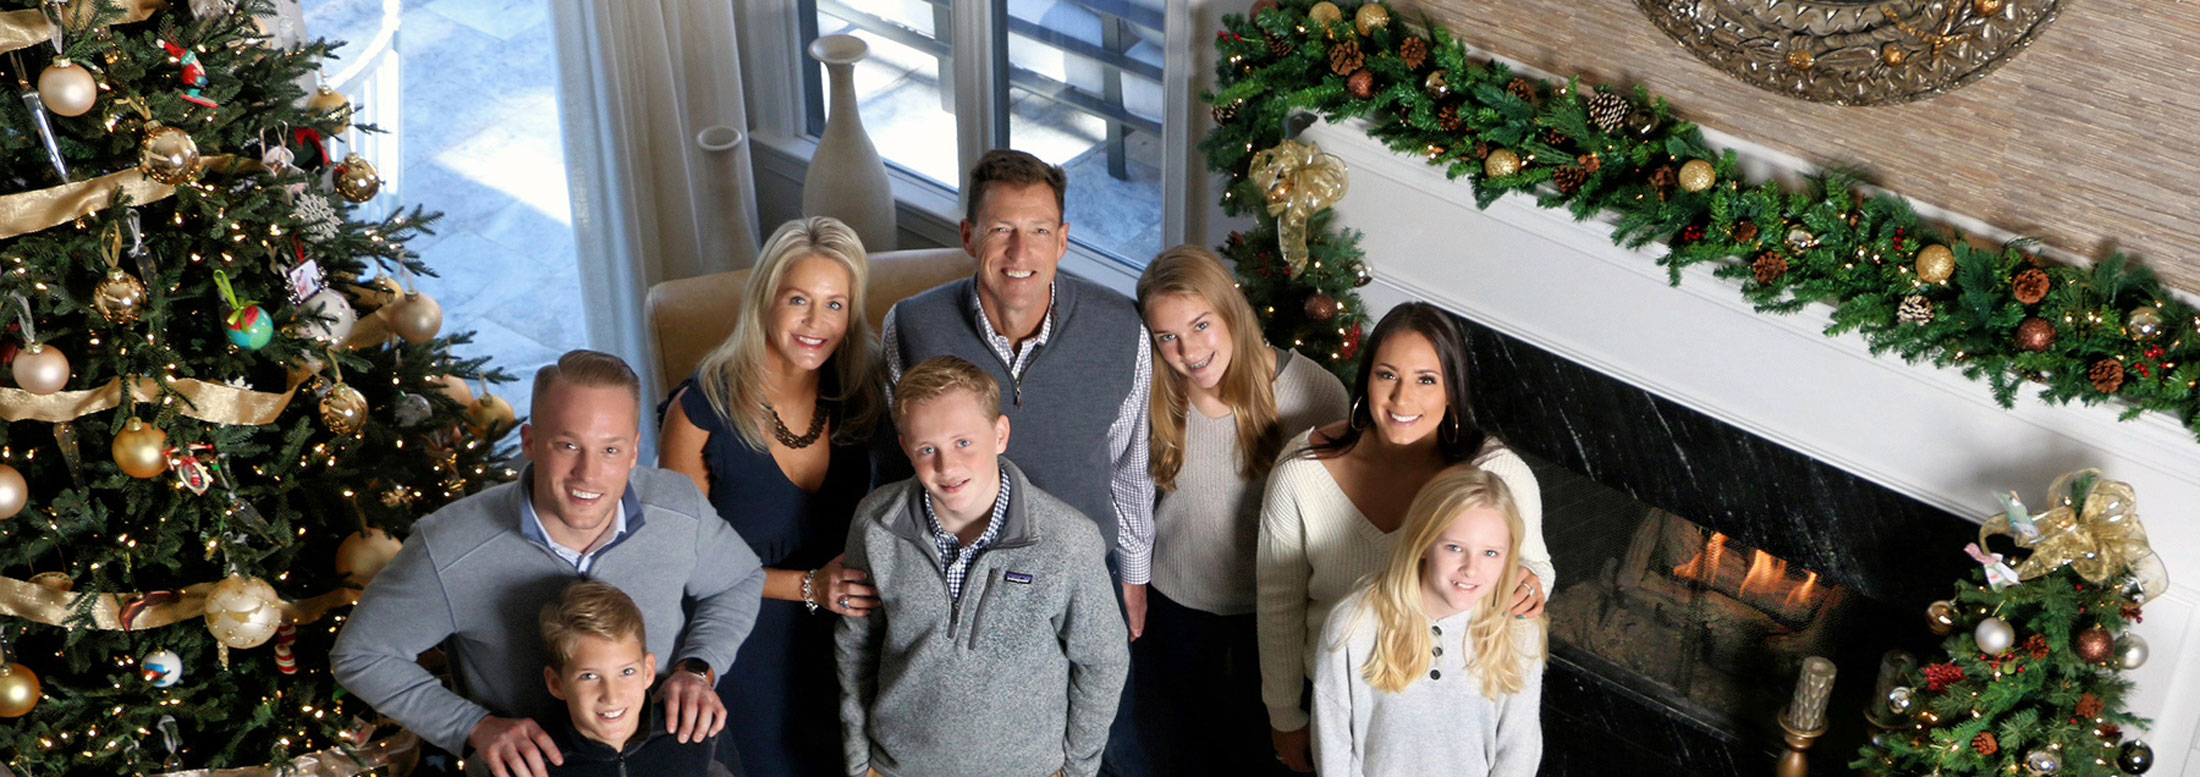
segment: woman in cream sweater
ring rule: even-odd
[[[1519,617],[1540,616],[1553,571],[1542,535],[1540,491],[1526,463],[1479,427],[1471,414],[1463,339],[1451,317],[1429,304],[1416,302],[1395,307],[1377,325],[1364,344],[1348,419],[1294,437],[1271,473],[1263,502],[1257,552],[1257,624],[1262,691],[1278,759],[1295,771],[1312,771],[1305,693],[1313,674],[1316,645],[1331,609],[1388,560],[1411,500],[1439,471],[1468,462],[1506,482],[1524,524],[1518,564],[1525,569],[1513,591],[1493,593],[1507,600],[1506,612]]]

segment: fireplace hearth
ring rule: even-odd
[[[1532,464],[1542,487],[1544,532],[1558,573],[1550,606],[1552,657],[1545,683],[1545,775],[1768,775],[1782,749],[1776,717],[1787,701],[1803,658],[1824,655],[1840,666],[1828,733],[1813,751],[1812,774],[1837,775],[1868,732],[1861,712],[1880,654],[1897,647],[1927,654],[1934,646],[1920,610],[1967,571],[1959,549],[1976,524],[1465,319],[1476,418]]]

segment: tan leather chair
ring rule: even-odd
[[[645,307],[655,348],[661,388],[667,392],[692,373],[700,361],[732,332],[750,270],[744,269],[658,283],[648,291]],[[973,263],[960,247],[883,252],[870,255],[865,312],[875,337],[885,315],[894,303],[935,286],[973,274]]]

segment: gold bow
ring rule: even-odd
[[[1278,219],[1281,253],[1294,277],[1303,272],[1309,259],[1306,226],[1312,215],[1341,201],[1347,189],[1347,169],[1338,157],[1324,153],[1314,143],[1286,140],[1275,147],[1256,153],[1251,162],[1252,179],[1263,189],[1269,215]]]
[[[2028,580],[2043,576],[2067,564],[2086,579],[2097,584],[2107,584],[2128,570],[2148,601],[2158,597],[2169,588],[2166,569],[2149,544],[2137,513],[2135,493],[2128,483],[2105,479],[2097,469],[2086,469],[2060,476],[2049,488],[2053,506],[2046,512],[2030,517],[2038,536],[2030,537],[2013,527],[2008,513],[1994,515],[1981,527],[1979,538],[1982,547],[1989,536],[2006,535],[2014,539],[2018,547],[2031,549],[2033,554],[2015,566],[2020,579]]]

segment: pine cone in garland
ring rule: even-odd
[[[2084,693],[2073,709],[2078,717],[2090,719],[2099,716],[2103,710],[2104,704],[2097,696],[2091,693]]]
[[[1972,747],[1980,756],[1993,756],[1999,748],[1997,738],[1990,732],[1982,732],[1972,740]]]
[[[2087,376],[2097,390],[2105,394],[2117,393],[2124,381],[2125,371],[2120,361],[2113,359],[2105,359],[2095,363],[2089,368]]]
[[[2025,305],[2038,304],[2047,294],[2051,285],[2050,276],[2038,269],[2028,269],[2019,273],[2015,278],[2013,284],[2013,292],[2016,299]]]
[[[1399,47],[1398,55],[1401,61],[1408,69],[1417,70],[1425,64],[1429,53],[1429,43],[1427,39],[1418,37],[1408,37]]]
[[[1532,104],[1536,101],[1536,90],[1534,84],[1526,78],[1516,77],[1506,85],[1506,91],[1516,97]]]
[[[1348,40],[1336,44],[1329,49],[1329,66],[1335,75],[1346,76],[1363,68],[1365,63],[1365,58],[1356,42]]]
[[[1242,101],[1234,101],[1230,103],[1216,104],[1211,111],[1213,119],[1218,125],[1233,123],[1238,116],[1242,105]]]
[[[1474,154],[1477,160],[1483,160],[1487,158],[1491,150],[1490,146],[1487,142],[1477,141],[1474,147]]]
[[[1621,128],[1625,123],[1631,110],[1631,106],[1627,99],[1617,94],[1606,92],[1593,92],[1588,100],[1588,115],[1592,124],[1602,132],[1609,134]]]
[[[1561,146],[1568,141],[1568,137],[1561,131],[1555,128],[1551,128],[1546,131],[1543,137],[1545,144],[1556,148]]]
[[[1729,231],[1733,240],[1738,243],[1750,243],[1758,237],[1761,229],[1753,222],[1744,221],[1736,225]]]
[[[2095,734],[2110,745],[2118,745],[2122,739],[2122,733],[2119,725],[2112,723],[2104,723],[2097,727]]]
[[[1577,157],[1577,163],[1587,172],[1593,174],[1600,170],[1602,162],[1601,157],[1595,153],[1591,153]]]
[[[1375,77],[1371,71],[1363,68],[1352,73],[1347,80],[1347,91],[1355,99],[1365,100],[1373,97],[1375,93]]]
[[[1677,172],[1672,165],[1662,165],[1654,170],[1649,177],[1650,184],[1657,194],[1661,202],[1668,199],[1678,183]]]
[[[1588,175],[1586,171],[1577,167],[1563,167],[1555,172],[1553,180],[1557,188],[1562,194],[1570,196],[1578,193],[1584,184]]]
[[[1288,37],[1271,33],[1266,35],[1266,41],[1269,52],[1274,56],[1279,58],[1291,55],[1295,50],[1295,45]]]
[[[1751,264],[1753,276],[1758,283],[1769,286],[1778,281],[1790,269],[1787,261],[1779,254],[1775,252],[1769,252],[1762,255]]]
[[[1934,316],[1934,309],[1931,301],[1921,296],[1913,295],[1906,298],[1899,306],[1897,312],[1897,319],[1900,323],[1921,325],[1932,322]]]
[[[1438,109],[1437,122],[1440,129],[1447,132],[1457,132],[1465,129],[1467,122],[1461,111],[1461,105],[1457,103],[1447,103]]]
[[[2038,634],[2033,634],[2024,642],[2024,647],[2028,654],[2035,660],[2044,660],[2050,653],[2049,645],[2044,635]]]

